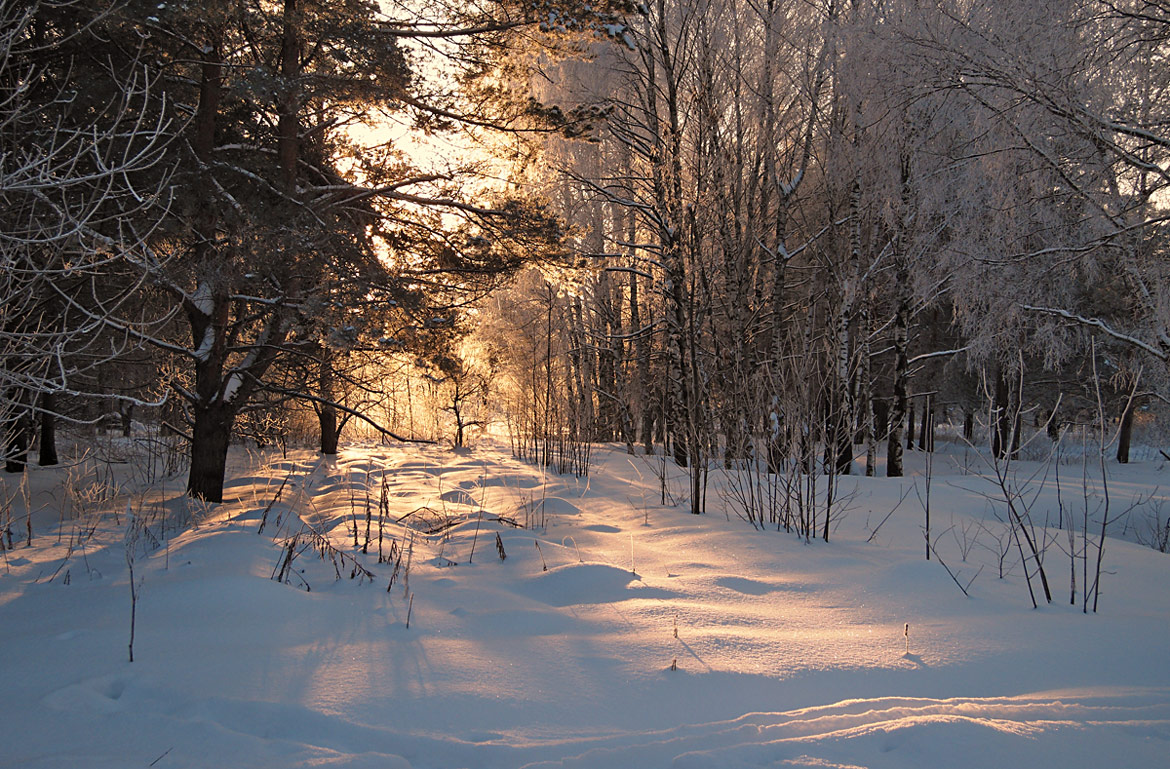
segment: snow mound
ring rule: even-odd
[[[731,576],[725,576],[714,580],[717,586],[742,594],[754,596],[761,596],[776,592],[802,592],[810,589],[809,587],[796,585],[762,581],[743,577]]]
[[[82,710],[108,714],[123,710],[124,706],[120,701],[127,688],[127,678],[121,675],[107,675],[89,679],[64,687],[45,696],[41,702],[56,711]]]
[[[427,475],[441,475],[449,471],[448,467],[438,466],[432,463],[418,462],[405,462],[396,466],[391,474],[405,474],[409,472],[415,472]]]
[[[638,598],[668,599],[676,595],[669,591],[644,585],[640,577],[623,568],[601,563],[579,563],[556,567],[531,578],[517,587],[519,592],[551,606],[562,607],[583,604],[613,603]]]
[[[573,516],[577,516],[581,514],[581,510],[577,505],[562,498],[556,497],[547,497],[543,499],[535,500],[531,504],[531,509],[536,513],[542,512],[547,515]]]
[[[612,525],[604,524],[590,524],[580,527],[584,530],[599,533],[620,533],[621,529]]]
[[[758,596],[773,592],[779,588],[769,584],[751,579],[741,577],[727,576],[716,579],[716,584],[721,587],[741,593]]]
[[[515,473],[505,473],[485,476],[471,483],[478,487],[501,487],[513,489],[529,489],[538,487],[543,483],[540,479],[530,475]]]
[[[477,501],[474,496],[464,489],[452,489],[441,494],[440,499],[445,502],[473,507],[477,505]]]

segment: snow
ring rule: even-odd
[[[1068,560],[1053,543],[1045,557],[1057,602],[1032,610],[1015,551],[999,579],[993,487],[950,445],[936,460],[931,496],[937,551],[970,588],[966,599],[941,565],[923,559],[922,514],[913,491],[874,535],[874,528],[921,477],[921,454],[908,455],[915,478],[844,478],[842,515],[829,544],[756,528],[726,512],[716,484],[707,516],[660,504],[659,461],[600,447],[589,479],[574,479],[518,462],[497,446],[456,452],[440,447],[345,447],[335,461],[310,454],[236,454],[224,505],[202,505],[181,497],[182,478],[148,491],[102,497],[79,491],[97,472],[110,490],[110,466],[30,470],[27,494],[7,475],[0,499],[10,499],[14,543],[0,569],[0,723],[5,724],[4,766],[49,767],[541,767],[1164,767],[1170,742],[1170,600],[1167,556],[1123,538],[1139,525],[1120,522],[1106,546],[1100,614],[1068,606]],[[291,536],[305,536],[307,524],[375,574],[375,582],[335,577],[334,566],[307,551],[296,558],[288,585],[272,580]],[[1165,484],[1162,462],[1112,467],[1115,510]],[[128,662],[130,590],[124,544],[131,519],[148,528],[134,562],[140,585],[133,664]],[[393,564],[377,562],[377,520],[384,503],[383,550],[409,552],[390,591]],[[363,542],[368,508],[374,537],[365,555],[354,549],[354,524]],[[1079,460],[1060,468],[1072,490],[1082,482]],[[32,507],[33,543],[24,546],[26,497]],[[1035,513],[1055,500],[1050,488],[1038,490]],[[680,489],[684,476],[674,471],[667,485]],[[1025,461],[1021,480],[1039,466]]]
[[[229,375],[224,386],[222,401],[224,403],[231,403],[234,399],[240,387],[243,383],[243,378],[239,372],[234,372]]]
[[[192,353],[195,358],[201,361],[205,361],[209,358],[215,339],[214,328],[209,325],[205,330],[199,345]]]
[[[212,287],[210,283],[206,281],[200,281],[196,287],[195,291],[190,297],[191,302],[197,310],[206,316],[211,316],[214,311],[214,298],[212,292]]]

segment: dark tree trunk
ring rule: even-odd
[[[300,30],[300,14],[297,8],[297,0],[283,0],[283,23],[280,58],[281,73],[286,88],[278,103],[277,152],[281,175],[281,188],[288,196],[296,195],[297,163],[300,144],[297,92],[295,82],[301,71]]]
[[[974,437],[974,415],[973,411],[964,409],[963,438],[970,443]]]
[[[1136,409],[1136,397],[1127,398],[1126,406],[1123,411],[1119,428],[1118,443],[1116,458],[1119,463],[1124,464],[1129,463],[1129,459],[1134,419],[1134,413]]]
[[[687,341],[683,336],[687,327],[685,289],[680,267],[674,291],[670,295],[672,312],[669,316],[667,347],[668,362],[666,388],[670,439],[673,459],[678,467],[687,467],[690,459],[689,441],[694,438],[691,434],[693,425],[689,390],[685,377],[688,370],[686,363]]]
[[[40,405],[40,434],[39,465],[44,466],[57,465],[59,462],[55,439],[56,399],[52,393],[45,392],[41,394]]]
[[[916,413],[914,404],[912,401],[908,404],[907,413],[906,448],[909,450],[914,450],[914,437],[916,421]]]
[[[876,405],[874,401],[872,372],[869,337],[870,329],[870,300],[869,293],[867,290],[863,295],[859,317],[859,338],[861,346],[860,356],[861,370],[859,381],[859,389],[861,396],[861,427],[860,436],[866,447],[866,456],[865,475],[871,477],[876,475],[877,446]]]
[[[132,433],[133,415],[134,406],[131,402],[123,405],[120,412],[121,420],[121,431],[123,437],[130,437]]]
[[[887,477],[900,477],[904,475],[902,433],[909,405],[907,394],[908,362],[907,353],[909,309],[908,289],[900,287],[898,307],[895,314],[894,331],[894,348],[895,358],[893,387],[894,392],[889,415],[889,437],[887,443]],[[900,284],[909,280],[908,275],[903,274],[905,270],[900,270],[898,278]]]
[[[226,471],[226,462],[234,413],[218,403],[210,407],[196,406],[194,410],[194,421],[191,448],[191,462],[187,490],[189,495],[209,501],[218,503],[223,501],[223,489]]]
[[[654,454],[653,441],[653,432],[655,407],[650,378],[651,335],[642,328],[638,291],[638,281],[636,275],[632,270],[629,274],[629,294],[631,325],[637,335],[635,342],[637,388],[639,393],[640,415],[640,437],[644,447],[644,454],[649,455]],[[631,213],[631,243],[636,235],[636,231],[633,226],[634,218]]]
[[[850,411],[847,405],[851,400],[842,392],[848,383],[840,383],[835,388],[838,397],[830,403],[829,426],[833,448],[831,460],[833,464],[834,472],[839,475],[850,475],[852,470],[853,448],[853,438],[854,434]]]
[[[620,356],[615,349],[615,333],[613,319],[612,287],[608,272],[603,270],[597,280],[596,310],[591,319],[595,325],[594,333],[597,340],[597,364],[596,377],[598,393],[597,414],[597,436],[604,441],[613,441],[619,432],[619,417],[616,363]],[[604,248],[602,240],[597,252],[601,252]]]
[[[1056,411],[1052,411],[1046,421],[1046,432],[1052,442],[1056,442],[1060,439],[1061,431],[1061,420],[1059,415]]]
[[[932,399],[932,396],[928,395],[925,398],[921,415],[919,437],[919,449],[924,451],[931,452],[934,450],[934,433],[935,417]]]
[[[323,455],[336,455],[338,451],[340,432],[337,410],[333,405],[323,405],[317,410],[320,432],[320,450]]]
[[[885,398],[880,399],[873,399],[872,403],[874,424],[873,429],[876,437],[887,438],[889,430],[889,420],[890,404]]]
[[[664,388],[655,388],[654,393],[654,403],[652,431],[653,435],[653,442],[660,444],[664,447],[664,454],[669,453],[666,448],[668,439],[667,437],[666,414],[667,408],[665,400],[666,396]]]
[[[195,364],[196,391],[199,401],[192,404],[194,419],[190,448],[191,458],[187,488],[188,495],[214,502],[221,502],[229,440],[233,415],[214,405],[208,406],[220,381],[209,359],[202,359]],[[210,164],[214,149],[219,106],[222,93],[223,66],[220,48],[222,29],[212,28],[201,59],[199,100],[193,121],[195,154],[206,164]],[[194,261],[203,269],[211,270],[215,255],[213,240],[217,222],[213,200],[213,183],[203,174],[194,188],[198,213],[195,218],[196,239]],[[215,302],[210,315],[199,307],[187,307],[194,347],[200,347],[206,335],[225,322],[224,302]],[[212,355],[222,355],[222,339],[213,347]]]
[[[901,159],[901,218],[895,235],[896,251],[896,262],[895,283],[896,301],[893,328],[893,346],[895,359],[893,377],[893,397],[889,417],[889,437],[887,443],[887,477],[900,477],[904,475],[903,461],[902,432],[908,408],[908,362],[909,326],[911,311],[910,267],[906,254],[906,238],[912,206],[911,161],[908,153],[904,152]],[[906,437],[913,436],[912,425]]]
[[[339,423],[337,409],[333,402],[336,396],[334,384],[334,352],[323,344],[320,349],[320,370],[318,378],[319,396],[322,402],[315,406],[319,424],[320,440],[320,450],[323,455],[337,455],[341,429]]]

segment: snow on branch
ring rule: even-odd
[[[1099,318],[1090,318],[1059,308],[1041,307],[1029,305],[1021,305],[1022,310],[1059,317],[1087,327],[1095,328],[1113,338],[1138,348],[1152,355],[1159,360],[1164,361],[1170,360],[1167,352],[1131,335],[1115,330]]]

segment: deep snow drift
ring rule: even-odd
[[[304,452],[284,458],[239,455],[225,505],[201,506],[180,497],[178,485],[103,500],[78,469],[31,469],[26,493],[7,476],[14,546],[0,561],[0,719],[4,735],[0,766],[80,768],[93,767],[639,767],[1158,767],[1170,756],[1170,558],[1131,541],[1163,510],[1158,486],[1170,471],[1157,461],[1110,468],[1111,524],[1097,615],[1069,605],[1068,539],[1055,523],[1083,525],[1084,473],[1079,459],[1059,467],[1065,485],[1058,505],[1051,469],[1020,462],[1016,479],[1037,523],[1051,522],[1044,561],[1056,600],[1034,611],[997,487],[972,471],[980,461],[961,449],[937,454],[930,496],[936,550],[952,571],[924,558],[921,457],[918,476],[905,479],[842,478],[830,543],[755,529],[728,511],[718,470],[712,472],[707,516],[660,504],[660,461],[600,448],[589,479],[556,476],[489,446],[459,453],[437,447],[347,447],[334,462]],[[128,662],[132,560],[138,594],[133,663]],[[25,498],[32,506],[33,545],[26,546]],[[1089,487],[1089,508],[1099,513],[1100,483]]]

